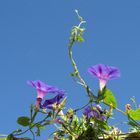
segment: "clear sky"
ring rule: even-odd
[[[98,80],[91,77],[87,72],[88,67],[99,63],[103,63],[107,65],[115,66],[119,68],[121,72],[121,78],[108,82],[107,87],[113,91],[117,99],[119,108],[124,110],[125,103],[131,103],[129,99],[130,97],[135,96],[137,100],[138,104],[140,104],[140,88],[139,84],[140,74],[140,0],[83,0],[43,0],[39,1],[35,0],[5,0],[0,2],[0,90],[0,134],[7,134],[20,127],[16,123],[17,117],[28,114],[30,104],[35,102],[36,95],[36,91],[25,83],[28,80],[35,80],[39,79],[51,85],[57,86],[58,88],[66,90],[68,98],[67,108],[71,107],[75,108],[79,107],[87,102],[87,97],[82,87],[74,83],[68,73],[73,70],[68,57],[67,48],[69,33],[72,26],[78,24],[78,20],[73,10],[77,9],[87,22],[85,26],[86,27],[86,31],[84,35],[85,41],[83,44],[78,44],[74,48],[74,55],[81,74],[93,90],[94,89],[98,89]],[[119,113],[114,115],[115,119],[110,122],[113,124],[119,121],[124,121],[126,118]],[[45,139],[45,137],[50,131],[48,127],[42,134],[41,140]],[[120,128],[126,131],[126,126],[121,124]]]

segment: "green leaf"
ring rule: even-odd
[[[41,126],[39,127],[41,130],[45,130],[45,126]]]
[[[7,140],[7,138],[0,138],[0,140]]]
[[[30,118],[26,117],[27,116],[23,116],[18,118],[17,123],[23,126],[29,126],[30,122]]]
[[[84,38],[79,34],[77,37],[77,41],[82,42],[84,42]]]
[[[75,75],[75,74],[71,72],[70,75],[70,76],[74,77]]]
[[[13,139],[13,135],[11,134],[9,134],[6,138],[6,140],[10,140]]]
[[[97,124],[98,122],[99,127],[100,127],[108,131],[110,130],[110,126],[105,122],[101,120],[97,119],[96,120]]]
[[[135,109],[137,110],[130,110],[128,113],[131,118],[135,120],[140,120],[140,109]]]
[[[71,125],[75,126],[74,127],[78,126],[79,119],[78,118],[76,115],[74,115],[72,121]]]
[[[90,120],[90,122],[94,122],[98,124],[98,128],[99,128],[109,131],[110,129],[110,127],[106,122],[99,119],[95,117],[91,117]]]
[[[105,89],[104,93],[103,94],[105,95],[104,102],[105,103],[108,105],[111,105],[115,108],[117,108],[117,104],[116,99],[113,94],[109,89]]]

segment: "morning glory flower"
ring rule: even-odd
[[[58,93],[58,95],[57,95],[51,99],[45,100],[46,101],[42,104],[44,105],[41,105],[41,108],[44,108],[53,109],[53,105],[56,104],[56,105],[60,104],[60,101],[64,96],[66,94],[62,93]]]
[[[49,103],[51,102],[51,103],[55,102],[59,102],[59,101],[63,96],[64,92],[63,90],[59,90],[59,89],[53,86],[48,85],[39,80],[33,81],[29,80],[31,81],[27,81],[27,84],[31,85],[33,87],[37,90],[37,96],[36,103],[36,107],[39,108],[42,106],[41,103],[44,97],[47,93],[54,93],[59,94],[55,96],[52,100],[48,100]],[[45,101],[44,107],[45,106],[47,106]],[[51,104],[47,104],[49,105]]]
[[[93,66],[88,69],[88,72],[93,76],[98,78],[100,82],[100,88],[101,92],[102,90],[106,85],[106,82],[109,80],[114,79],[120,77],[120,72],[118,68],[111,66],[107,66],[103,64],[100,64]]]
[[[90,107],[92,106],[89,106],[85,108],[83,113],[86,117],[87,122],[90,118],[91,117],[93,116],[94,117],[103,121],[107,120],[106,119],[106,117],[103,113],[103,111],[100,105],[93,105],[95,106]]]
[[[64,91],[63,90],[59,90],[59,89],[53,86],[48,85],[39,80],[33,81],[29,80],[31,81],[27,81],[27,84],[31,85],[33,87],[37,90],[37,98],[39,98],[43,99],[44,96],[48,93],[64,93]]]
[[[85,108],[83,113],[86,117],[86,120],[90,120],[89,119],[92,115],[92,111],[90,106],[89,106]]]

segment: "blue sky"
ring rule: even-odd
[[[121,72],[121,78],[108,82],[107,88],[111,88],[118,101],[119,108],[124,110],[125,103],[131,103],[129,99],[130,97],[135,96],[137,100],[138,104],[140,104],[140,88],[139,84],[140,74],[140,38],[139,40],[140,32],[140,0],[105,0],[81,0],[77,1],[73,0],[63,0],[59,1],[51,0],[44,0],[40,1],[34,0],[27,1],[27,0],[22,1],[16,0],[6,0],[4,1],[0,1],[0,84],[1,94],[0,103],[0,134],[7,134],[20,127],[16,123],[17,117],[28,114],[30,104],[35,102],[36,91],[26,84],[26,80],[34,80],[39,79],[47,83],[58,87],[67,91],[68,99],[67,108],[71,107],[76,108],[87,102],[87,98],[83,88],[73,82],[68,73],[73,70],[68,57],[67,48],[68,41],[70,30],[72,26],[78,24],[78,20],[73,10],[77,9],[87,22],[85,26],[86,30],[85,35],[84,33],[85,42],[74,47],[74,55],[81,74],[93,90],[94,89],[98,90],[98,80],[91,77],[87,72],[88,67],[99,63],[103,63],[107,65],[115,66],[119,68]],[[126,118],[119,113],[115,114],[115,119],[110,121],[112,124],[120,121],[124,121]],[[44,135],[39,139],[45,139],[45,137],[50,131],[48,127],[42,134]],[[120,126],[121,130],[126,130],[126,125]]]

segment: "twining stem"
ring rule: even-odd
[[[35,140],[35,136],[34,132],[30,129],[31,134],[32,132],[33,140]]]
[[[123,111],[118,108],[116,108],[114,109],[121,113],[127,116],[126,112]]]
[[[91,103],[90,100],[88,103],[80,108],[75,109],[74,112],[76,112],[83,109]]]
[[[89,87],[81,76],[79,72],[78,68],[73,57],[72,50],[73,45],[77,42],[76,41],[75,38],[76,34],[72,34],[71,32],[69,43],[68,45],[69,57],[72,63],[74,70],[74,76],[78,78],[79,81],[85,89],[88,94],[88,95],[91,101],[92,100],[98,98],[94,95]],[[80,23],[79,26],[81,25]]]

